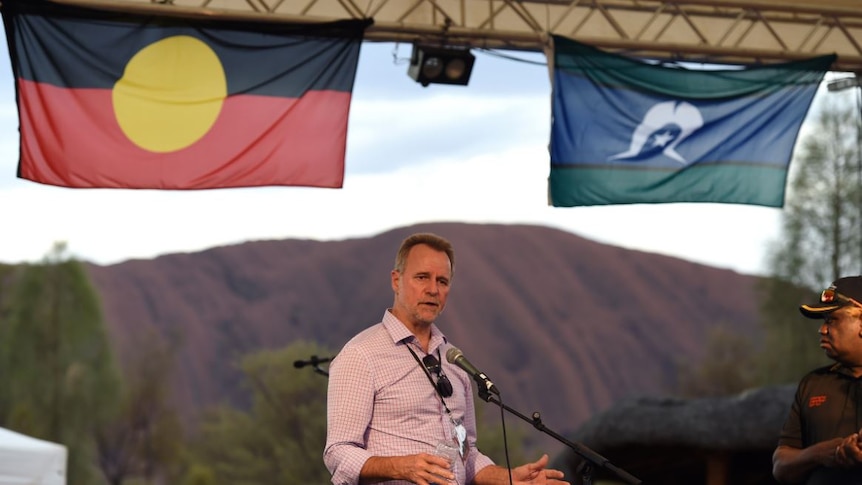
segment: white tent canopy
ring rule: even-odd
[[[66,485],[66,472],[67,450],[65,446],[31,437],[5,429],[0,428],[0,485]]]

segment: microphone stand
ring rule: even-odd
[[[319,367],[319,363],[312,366],[314,371],[315,372],[326,377],[330,376],[329,375],[328,371],[324,370]]]
[[[626,483],[636,485],[642,484],[642,481],[610,463],[610,461],[584,445],[570,441],[547,427],[542,422],[540,413],[534,412],[531,419],[516,410],[504,404],[490,393],[485,387],[479,386],[478,396],[485,401],[493,403],[514,415],[531,424],[538,430],[565,444],[577,454],[586,460],[582,473],[583,485],[591,485],[593,467],[604,468],[614,473]]]
[[[315,355],[312,355],[308,361],[298,360],[294,362],[294,368],[301,368],[307,366],[312,366],[314,372],[324,376],[328,378],[329,374],[328,371],[321,368],[320,364],[326,363],[331,361],[335,357],[329,357],[319,358]]]

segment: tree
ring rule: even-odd
[[[699,365],[693,367],[687,364],[681,364],[679,374],[679,390],[682,397],[716,397],[733,395],[755,386],[755,349],[753,343],[744,336],[729,330],[726,326],[718,325],[710,329],[704,357]]]
[[[212,471],[216,485],[262,485],[274,483],[328,483],[329,475],[322,461],[326,432],[326,399],[327,379],[307,369],[296,369],[291,363],[311,355],[326,355],[330,352],[313,344],[298,342],[280,350],[255,352],[243,358],[240,365],[253,396],[253,403],[249,412],[223,407],[210,410],[203,420],[194,447],[198,468]]]
[[[817,344],[817,324],[803,317],[798,310],[801,303],[810,302],[818,295],[814,290],[777,278],[773,277],[762,280],[757,291],[761,296],[761,323],[765,334],[763,350],[755,361],[757,370],[756,381],[763,385],[795,383],[807,372],[814,368],[826,365],[829,361]]]
[[[760,366],[764,383],[796,382],[807,370],[828,362],[816,344],[815,328],[798,313],[799,304],[812,301],[824,287],[840,276],[859,274],[862,266],[862,183],[862,156],[859,145],[859,108],[834,97],[828,99],[817,116],[813,129],[802,141],[800,153],[793,161],[788,193],[782,219],[781,235],[770,250],[767,263],[771,274],[760,287],[762,321],[766,332],[766,349]]]
[[[99,462],[103,474],[110,485],[121,485],[128,479],[134,477],[153,483],[160,478],[174,484],[183,463],[184,454],[183,441],[183,430],[176,412],[169,403],[169,377],[173,368],[174,350],[153,333],[135,337],[139,343],[127,361],[121,405],[117,417],[97,430],[96,438]]]
[[[11,376],[6,374],[11,374],[13,370],[3,351],[4,346],[2,342],[7,341],[9,337],[9,331],[10,299],[9,294],[12,287],[12,282],[20,277],[21,268],[17,266],[0,264],[0,383],[10,382]],[[5,421],[5,417],[10,414],[13,401],[8,392],[2,392],[2,388],[0,388],[0,425]]]
[[[811,133],[803,139],[800,154],[794,161],[782,223],[781,239],[771,250],[768,263],[772,276],[806,288],[819,289],[840,276],[859,273],[862,266],[862,234],[860,172],[862,162],[858,140],[858,108],[852,105],[832,101],[825,104],[816,119],[816,123]]]
[[[82,264],[67,257],[64,243],[56,245],[41,263],[23,266],[13,278],[5,303],[3,323],[0,327],[0,369],[4,369],[0,403],[9,403],[0,419],[4,426],[32,436],[64,444],[69,448],[67,473],[69,482],[78,485],[98,482],[93,451],[93,436],[96,429],[115,411],[118,400],[119,376],[107,338],[98,298],[88,279]]]
[[[182,482],[182,485],[215,485],[216,482],[214,474],[210,468],[195,463],[187,472]]]

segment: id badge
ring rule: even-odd
[[[466,429],[460,419],[458,420],[453,420],[454,430],[454,438],[457,443],[459,452],[463,460],[465,458],[466,448],[466,441],[467,433]]]

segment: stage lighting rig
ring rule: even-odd
[[[463,85],[468,84],[475,57],[467,48],[459,47],[442,47],[422,46],[414,44],[408,73],[410,77],[425,87],[433,83],[440,84]]]

